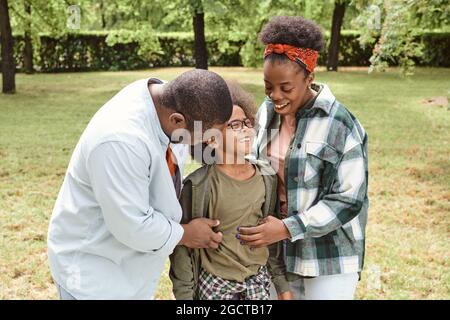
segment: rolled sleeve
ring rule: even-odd
[[[87,166],[93,191],[103,214],[106,227],[117,240],[127,246],[139,252],[152,252],[168,256],[182,238],[183,229],[179,223],[170,219],[149,205],[149,168],[151,164],[150,152],[142,152],[146,146],[138,146],[123,142],[111,141],[100,144],[91,152],[87,160]]]
[[[361,209],[367,193],[366,159],[364,155],[362,144],[357,144],[346,152],[343,156],[337,169],[333,185],[330,193],[326,195],[312,207],[305,211],[289,217],[283,220],[291,236],[291,241],[301,240],[307,237],[321,237],[339,228],[357,216]]]

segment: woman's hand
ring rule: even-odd
[[[291,291],[287,291],[285,292],[279,293],[278,296],[278,300],[291,300],[295,299],[293,297],[293,293]]]
[[[241,244],[250,246],[252,248],[258,248],[265,247],[269,245],[285,239],[290,238],[290,234],[283,221],[274,217],[269,215],[261,221],[259,225],[254,227],[239,227],[236,237],[241,240]]]

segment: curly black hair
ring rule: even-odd
[[[243,110],[246,117],[254,122],[257,109],[256,103],[253,96],[242,88],[236,81],[231,81],[227,80],[227,85],[230,92],[233,105],[237,105]]]
[[[235,81],[227,80],[226,83],[231,96],[232,104],[238,106],[243,110],[246,117],[251,120],[254,125],[257,110],[257,106],[253,95],[246,91]],[[202,143],[201,146],[202,154],[195,153],[197,146],[191,146],[190,151],[191,157],[199,163],[206,164],[205,160],[202,156],[206,154],[211,155],[213,162],[216,160],[216,154],[215,149],[209,146],[205,143]]]
[[[319,52],[323,49],[324,45],[322,29],[317,23],[299,16],[276,16],[271,19],[263,28],[259,35],[259,39],[264,45],[271,44],[287,44],[297,47],[314,49]],[[266,58],[272,61],[279,60],[285,60],[288,58],[284,55],[272,54]]]

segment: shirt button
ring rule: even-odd
[[[292,179],[296,182],[300,181],[299,180],[299,176],[298,178],[297,176]]]
[[[298,149],[302,148],[301,147],[301,143],[298,143],[297,146]]]

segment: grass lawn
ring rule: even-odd
[[[364,70],[342,69],[339,73],[317,72],[317,80],[328,84],[337,97],[359,118],[369,134],[370,188],[371,203],[367,235],[366,267],[357,291],[357,299],[450,299],[449,243],[450,219],[450,111],[448,107],[426,106],[421,102],[425,98],[450,95],[450,69],[417,69],[416,76],[402,79],[397,70],[369,75]],[[0,95],[0,299],[57,299],[47,263],[46,238],[49,218],[71,154],[83,129],[98,108],[129,82],[149,76],[159,77],[170,80],[186,69],[172,68],[129,72],[101,72],[89,73],[17,75],[17,95]],[[235,78],[261,102],[264,94],[261,70],[238,68],[211,68],[226,78]],[[162,277],[156,298],[167,299],[171,297],[171,286],[166,273]]]

